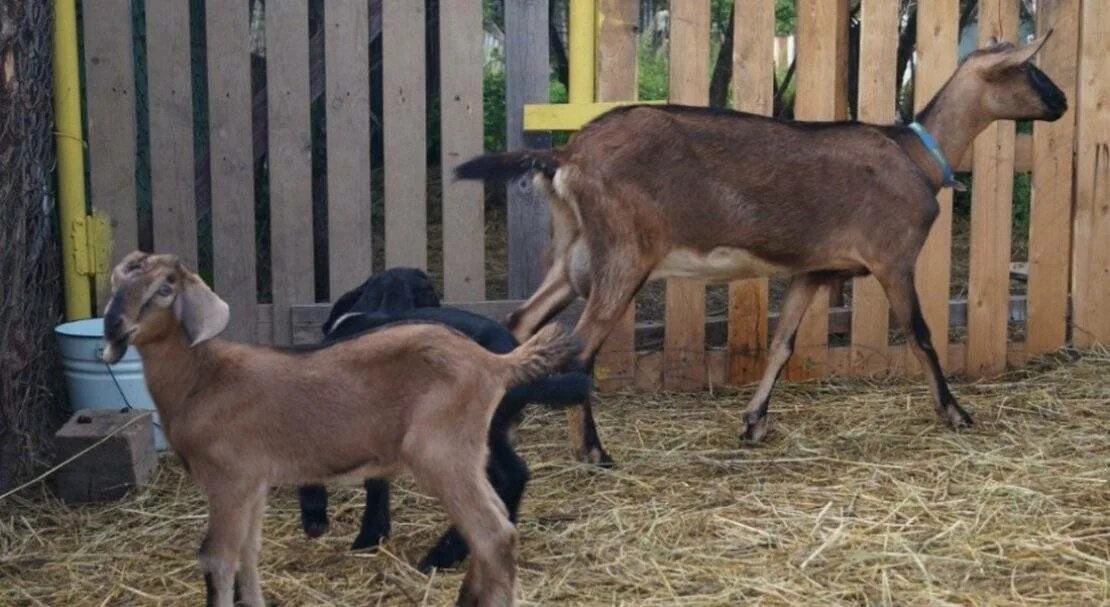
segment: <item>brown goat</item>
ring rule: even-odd
[[[571,340],[558,329],[545,330],[508,355],[494,355],[461,334],[440,325],[408,324],[384,328],[324,347],[297,351],[235,343],[215,338],[228,323],[229,306],[173,256],[133,252],[111,274],[113,293],[105,314],[105,362],[116,363],[130,344],[140,349],[147,383],[170,444],[209,500],[209,528],[199,553],[210,604],[231,607],[235,582],[245,604],[263,605],[257,565],[261,544],[261,519],[269,486],[298,485],[341,479],[359,480],[409,470],[420,485],[438,498],[462,533],[473,556],[458,597],[461,605],[513,605],[515,532],[504,507],[486,478],[487,434],[492,414],[508,387],[547,374],[574,355]]]
[[[563,148],[503,153],[476,158],[456,169],[460,179],[507,178],[531,173],[548,194],[552,215],[552,264],[539,289],[508,321],[518,340],[536,331],[578,295],[589,299],[575,332],[583,339],[582,361],[590,361],[645,280],[680,277],[720,282],[776,274],[790,277],[767,369],[746,410],[744,436],[755,443],[765,436],[770,392],[793,350],[793,340],[808,304],[822,284],[873,273],[884,288],[899,322],[911,337],[911,348],[925,370],[939,416],[954,426],[970,425],[971,419],[950,394],[913,286],[915,262],[938,212],[937,190],[952,183],[946,159],[959,160],[979,133],[997,119],[1058,119],[1067,109],[1064,95],[1030,60],[1048,36],[1023,47],[995,43],[970,55],[915,120],[927,133],[920,136],[908,126],[882,126],[852,122],[788,122],[740,112],[679,106],[630,106],[611,110],[586,126]],[[932,153],[925,141],[930,132],[940,144]],[[592,428],[582,427],[582,442],[597,436]],[[599,440],[587,448],[604,454]]]

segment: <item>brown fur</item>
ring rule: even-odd
[[[610,111],[586,126],[564,147],[553,151],[519,152],[485,157],[460,166],[459,177],[499,176],[530,163],[540,168],[534,178],[548,189],[553,219],[553,263],[538,292],[510,317],[510,326],[519,339],[531,334],[579,294],[589,299],[576,331],[584,341],[583,360],[592,358],[643,282],[666,274],[721,281],[775,273],[791,277],[783,315],[772,343],[771,363],[747,411],[745,436],[757,442],[766,432],[765,414],[771,388],[792,351],[794,336],[808,303],[820,285],[851,276],[875,274],[883,285],[902,326],[914,336],[913,350],[927,371],[938,413],[955,426],[971,422],[949,393],[921,315],[913,285],[913,267],[939,209],[934,195],[941,186],[941,169],[909,128],[848,122],[830,123],[787,122],[740,112],[680,106],[630,106]],[[1024,47],[1002,44],[974,52],[917,119],[938,141],[950,163],[959,160],[979,132],[996,119],[1058,119],[1067,106],[1061,91],[1028,61],[1045,39]],[[708,262],[724,258],[736,263],[723,269]]]
[[[221,312],[219,298],[189,309],[209,289],[173,257],[133,252],[113,272],[113,296],[106,315],[107,360],[119,359],[128,343],[141,349],[146,379],[169,441],[209,499],[209,529],[200,558],[218,605],[231,605],[234,574],[247,605],[263,604],[257,573],[261,515],[268,487],[386,476],[407,469],[427,491],[439,498],[469,544],[473,559],[459,597],[462,604],[501,605],[514,603],[514,531],[503,506],[485,477],[486,437],[492,413],[508,387],[551,372],[574,353],[570,341],[557,329],[545,331],[508,355],[494,355],[461,334],[440,325],[403,324],[309,351],[260,347],[214,338],[195,343],[199,326],[215,323],[216,333],[226,324],[226,305]]]

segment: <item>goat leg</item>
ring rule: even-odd
[[[366,504],[363,514],[360,530],[350,549],[355,550],[378,547],[381,541],[389,536],[391,530],[390,507],[390,485],[388,480],[382,479],[365,479],[364,484],[366,492]]]
[[[298,487],[298,499],[301,512],[302,527],[307,536],[311,538],[318,538],[327,531],[329,524],[327,510],[328,496],[326,488],[321,484]]]
[[[768,428],[767,415],[771,393],[783,369],[793,352],[796,334],[810,302],[821,284],[821,280],[814,274],[804,274],[793,277],[787,288],[782,305],[779,321],[772,341],[770,358],[766,369],[744,415],[744,427],[742,435],[744,441],[753,444],[761,442],[765,436]]]

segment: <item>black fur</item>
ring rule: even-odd
[[[456,179],[465,180],[489,180],[504,181],[539,170],[547,177],[553,177],[560,165],[559,161],[550,150],[535,149],[491,154],[476,157],[456,167],[455,172]]]
[[[418,269],[396,268],[370,277],[366,282],[338,299],[325,323],[323,344],[329,344],[398,323],[435,323],[445,325],[467,336],[491,352],[504,354],[520,345],[504,326],[488,318],[456,308],[441,307],[429,277]],[[578,369],[514,387],[507,392],[495,412],[488,437],[490,452],[487,473],[494,488],[505,504],[514,523],[529,475],[526,463],[515,453],[510,441],[510,433],[524,407],[531,402],[563,407],[578,404],[589,398],[591,387],[590,375]],[[376,546],[390,531],[388,480],[368,479],[365,483],[368,498],[360,532],[351,548],[357,549]],[[298,489],[304,529],[313,538],[327,528],[327,492],[323,486],[308,486]],[[420,564],[421,570],[450,567],[466,557],[468,547],[453,527],[444,534]]]

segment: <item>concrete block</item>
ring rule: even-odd
[[[53,479],[55,492],[64,502],[77,503],[119,499],[130,489],[141,486],[147,481],[158,462],[152,436],[152,419],[149,411],[120,411],[112,409],[84,409],[75,412],[68,422],[55,434],[56,446],[56,462],[60,463],[110,435],[108,439],[55,472]]]

